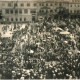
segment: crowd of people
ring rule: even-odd
[[[24,28],[22,24],[17,24],[9,27],[7,24],[6,29],[3,25],[2,30],[3,34],[7,34],[7,30],[10,30],[11,34],[11,36],[3,38],[1,34],[0,39],[0,61],[0,78],[3,79],[40,79],[79,79],[80,77],[80,70],[79,72],[80,66],[80,35],[79,37],[80,31],[80,19],[70,19],[56,20],[57,19],[49,21],[46,20],[42,22],[39,22],[29,23],[24,26]]]

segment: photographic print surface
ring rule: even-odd
[[[6,80],[10,79],[14,80],[18,79],[22,80],[27,79],[52,79],[80,79],[80,0],[0,0],[0,79]]]

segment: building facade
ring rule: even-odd
[[[14,0],[12,1],[6,0],[2,1],[0,1],[0,7],[1,5],[0,10],[2,12],[3,20],[7,22],[23,22],[34,21],[38,19],[38,16],[43,16],[40,14],[43,14],[53,11],[53,1],[49,1],[41,0],[43,1],[39,0],[41,1],[37,0],[22,0],[24,1],[16,0],[18,1]]]
[[[60,11],[62,10],[66,10],[68,12],[73,15],[75,14],[79,14],[80,12],[80,0],[0,0],[0,15],[1,13],[3,17],[3,21],[8,22],[27,22],[34,21],[38,20],[39,16],[46,17],[44,16],[49,16],[51,14],[55,15],[56,14]],[[61,14],[63,14],[62,12]]]
[[[18,1],[20,2],[16,1],[2,1],[1,3],[0,1],[1,6],[2,16],[4,17],[5,21],[14,22],[23,22],[32,21],[32,18],[34,15],[36,20],[37,12],[37,4],[34,0],[34,2],[30,1],[25,2],[27,1]]]
[[[73,1],[69,2],[69,11],[70,15],[75,15],[75,17],[78,16],[76,17],[80,17],[80,0],[71,0]]]

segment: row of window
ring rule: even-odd
[[[18,5],[18,3],[13,3],[15,4],[9,3],[8,4],[9,7],[15,6],[16,8]],[[20,6],[23,7],[24,7],[24,3],[21,3]],[[27,6],[30,6],[30,3],[27,3]],[[35,4],[34,2],[34,6],[37,6],[36,2]]]
[[[70,5],[70,7],[80,7],[80,4],[73,4],[75,5]]]
[[[15,3],[10,2],[9,4],[8,2],[8,7],[12,7],[13,6],[18,7],[20,5],[22,7],[26,6],[24,5],[26,3],[19,3],[21,4]],[[53,6],[53,3],[39,3],[39,6]],[[65,3],[55,3],[55,5],[63,5]],[[28,3],[25,5],[29,7],[30,6],[32,5],[29,3]],[[37,6],[38,4],[37,3],[33,3],[33,6]],[[2,3],[3,6],[5,6],[5,3]],[[75,6],[80,6],[77,4],[75,4]],[[72,4],[71,7],[73,6]]]
[[[25,5],[24,4],[26,3],[19,3],[21,4],[15,3],[11,3],[13,2],[9,3],[8,2],[8,7],[14,7],[12,6],[18,7],[19,6],[24,7]],[[53,3],[39,3],[39,6],[53,6]],[[26,6],[28,6],[28,7],[32,5],[29,3],[27,3]],[[37,3],[34,3],[33,6],[37,6]],[[5,3],[1,4],[4,6],[5,6]]]
[[[72,0],[72,2],[80,2],[80,0]]]
[[[45,13],[49,12],[53,12],[53,10],[46,10],[42,9],[38,12],[42,13],[47,12]]]
[[[20,13],[18,14],[23,14],[23,13],[22,9],[14,9],[16,10],[10,9],[6,9],[5,12],[7,14],[15,14],[13,13],[17,14]],[[28,13],[28,9],[24,9],[24,14],[27,14]],[[36,10],[30,10],[30,13],[36,13]]]
[[[27,21],[27,19],[25,17],[24,19],[20,18],[14,18],[16,19],[12,18],[8,18],[5,20],[10,21]]]
[[[18,14],[18,13],[22,14],[22,9],[17,10],[19,9],[14,10],[10,9],[12,10],[6,9],[5,12],[7,14],[14,14],[12,13]],[[29,12],[28,11],[27,9],[24,9],[24,12],[25,14]]]
[[[75,11],[71,10],[70,13],[80,13],[80,10],[73,10]]]
[[[46,3],[40,3],[39,6],[49,6],[49,3],[44,4]],[[50,2],[50,6],[53,6],[52,2],[51,4]]]

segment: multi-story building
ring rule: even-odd
[[[48,0],[48,1],[45,2],[44,0],[41,1],[37,0],[22,0],[24,1],[19,0],[15,1],[17,0],[9,1],[11,0],[3,0],[5,1],[0,1],[0,10],[2,11],[2,15],[4,19],[4,21],[9,22],[21,22],[34,21],[38,19],[38,16],[44,13],[47,13],[53,11],[53,3],[52,2]],[[48,2],[49,1],[49,4]]]
[[[75,15],[75,17],[78,16],[79,18],[80,14],[80,0],[71,0],[69,3],[69,12],[71,15]]]
[[[80,0],[0,0],[0,15],[2,12],[3,20],[3,21],[8,22],[25,22],[38,20],[39,15],[40,16],[44,17],[47,16],[47,17],[51,14],[56,15],[54,14],[58,14],[56,13],[63,10],[65,10],[71,14],[78,13],[79,15],[80,11]]]
[[[69,8],[69,1],[65,0],[56,0],[55,3],[55,11],[56,9],[55,13],[60,11],[61,10],[65,9],[68,10]]]
[[[36,0],[32,1],[34,0],[30,0],[26,1],[27,0],[23,1],[0,1],[0,3],[1,7],[0,7],[2,12],[2,16],[3,16],[6,22],[23,22],[32,21],[32,19],[36,19],[37,17],[37,5]]]
[[[47,1],[43,0],[38,1],[40,0],[10,0],[12,1],[8,0],[1,0],[0,3],[0,10],[2,11],[2,15],[4,19],[3,20],[7,22],[21,22],[34,21],[38,19],[38,16],[42,16],[45,15],[45,16],[50,13],[53,12],[54,8],[54,4],[52,3],[55,1],[51,0],[45,0]]]
[[[43,0],[41,1],[42,0],[38,1],[38,16],[43,16],[43,17],[47,16],[47,18],[50,14],[54,13],[54,1],[52,0]]]

